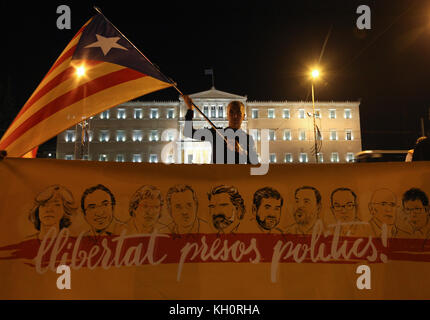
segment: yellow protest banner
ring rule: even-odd
[[[426,299],[430,298],[430,237],[428,195],[430,191],[430,163],[387,163],[296,165],[271,165],[267,176],[251,176],[248,165],[177,165],[6,158],[0,165],[0,299]]]

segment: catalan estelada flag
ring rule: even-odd
[[[14,120],[0,141],[0,150],[6,150],[9,157],[20,157],[31,152],[36,147],[70,127],[88,118],[112,107],[135,98],[173,85],[173,83],[168,79],[119,32],[102,14],[98,13],[85,24],[77,33],[61,54]]]

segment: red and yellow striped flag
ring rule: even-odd
[[[145,57],[101,14],[97,14],[88,21],[77,33],[61,54],[14,120],[0,141],[0,150],[6,150],[9,157],[20,157],[31,152],[36,147],[77,123],[112,107],[140,96],[172,86],[171,82]]]

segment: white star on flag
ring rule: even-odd
[[[117,43],[117,41],[121,38],[119,37],[110,37],[110,38],[102,36],[96,33],[97,41],[86,46],[85,48],[94,47],[100,47],[103,52],[104,55],[107,56],[106,55],[112,48],[116,48],[124,50],[129,50]]]

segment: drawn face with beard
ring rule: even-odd
[[[209,205],[209,214],[212,218],[213,225],[217,230],[222,231],[227,228],[235,222],[238,216],[236,207],[232,204],[230,200],[230,196],[226,193],[219,193],[221,194],[216,194],[212,196]]]
[[[318,212],[320,207],[317,203],[316,197],[314,191],[311,189],[302,189],[297,192],[295,199],[295,206],[294,219],[298,225],[308,225],[312,224],[317,217]]]
[[[270,230],[274,228],[278,225],[280,221],[281,211],[281,199],[267,198],[262,198],[259,208],[256,211],[256,221],[262,228],[266,230]]]

